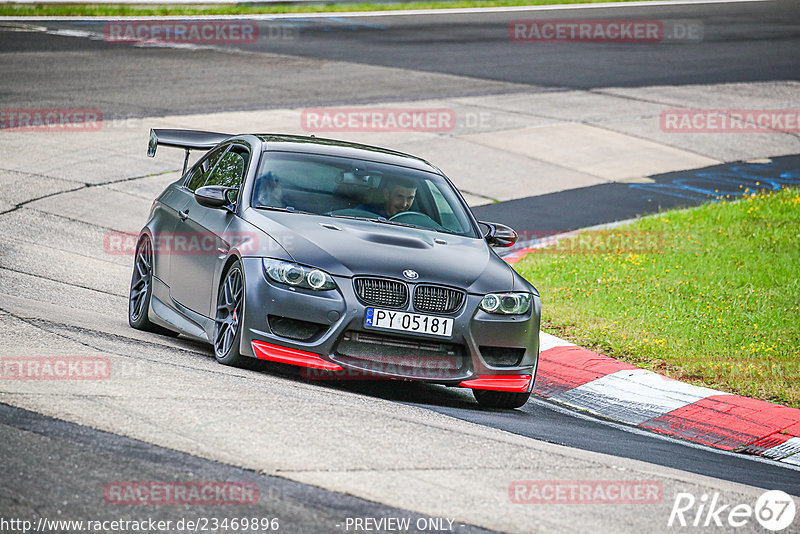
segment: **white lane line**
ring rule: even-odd
[[[606,417],[626,423],[635,425],[688,405],[711,395],[722,395],[726,393],[708,388],[696,386],[671,379],[645,369],[635,369],[618,371],[554,396],[553,400]]]
[[[373,17],[468,14],[503,13],[615,8],[702,5],[768,2],[775,0],[658,0],[654,1],[612,2],[605,3],[498,7],[406,10],[351,12],[264,14],[169,16],[96,17],[47,16],[43,17],[0,17],[0,21],[24,21],[28,20],[75,21],[164,20],[255,20],[329,18]],[[32,3],[38,3],[42,0],[27,0]]]
[[[139,41],[132,41],[123,43],[131,46],[145,48],[165,48],[199,50],[212,50],[226,52],[228,53],[242,51],[234,47],[228,47],[220,45],[187,43],[180,43],[168,41],[150,40],[143,40]],[[78,38],[83,38],[96,41],[103,41],[107,40],[105,35],[101,33],[83,30],[65,29],[50,29],[44,26],[22,25],[20,27],[11,29],[14,31],[41,32],[51,35]]]

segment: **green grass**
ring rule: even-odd
[[[516,268],[539,289],[542,297],[543,329],[599,352],[684,381],[800,408],[800,189],[786,189],[779,192],[748,194],[740,201],[711,203],[693,209],[665,212],[613,231],[597,232],[562,241],[544,253],[530,254]]]
[[[214,5],[213,0],[202,6],[168,5],[161,6],[90,4],[73,5],[53,4],[22,4],[4,3],[0,4],[0,16],[139,16],[236,15],[298,13],[407,10],[412,9],[441,9],[464,8],[593,3],[610,1],[622,2],[635,0],[463,0],[391,3],[343,3],[323,2],[307,4],[233,5]]]

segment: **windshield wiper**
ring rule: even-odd
[[[259,209],[265,210],[285,212],[290,213],[306,214],[317,215],[313,213],[301,210],[298,210],[293,207],[262,206],[261,206],[254,206],[254,208]]]
[[[440,233],[451,235],[462,235],[455,232],[448,230],[444,227],[440,228],[435,228],[431,227],[398,222],[389,220],[382,217],[377,219],[368,219],[381,223],[406,227],[425,230]]]
[[[403,223],[398,222],[389,220],[383,217],[373,218],[360,216],[340,215],[332,214],[329,216],[336,218],[343,218],[380,223],[405,227],[423,229],[431,229],[420,226]]]
[[[370,221],[376,221],[376,219],[367,217],[359,216],[342,215],[332,214],[328,214],[326,215],[331,217],[338,218],[343,218],[355,220]]]
[[[380,223],[400,226],[414,228],[426,229],[430,230],[432,228],[428,228],[421,226],[415,225],[393,221],[382,217],[377,218],[379,219],[374,219],[375,221]]]

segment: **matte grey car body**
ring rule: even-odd
[[[164,333],[177,333],[213,344],[219,362],[244,366],[251,357],[302,366],[310,379],[406,379],[472,388],[479,403],[494,407],[517,407],[525,403],[533,387],[539,350],[540,301],[537,290],[496,254],[490,245],[512,245],[517,235],[504,226],[477,222],[457,190],[438,168],[419,158],[386,149],[312,137],[265,134],[231,136],[225,134],[179,130],[153,130],[147,155],[154,156],[158,145],[176,147],[188,150],[209,150],[201,159],[157,197],[138,241],[128,316],[133,327]],[[408,210],[388,218],[373,212],[392,184],[413,184],[416,197]]]

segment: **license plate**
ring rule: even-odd
[[[383,329],[448,337],[452,336],[453,319],[405,312],[372,308],[366,308],[365,326]]]

